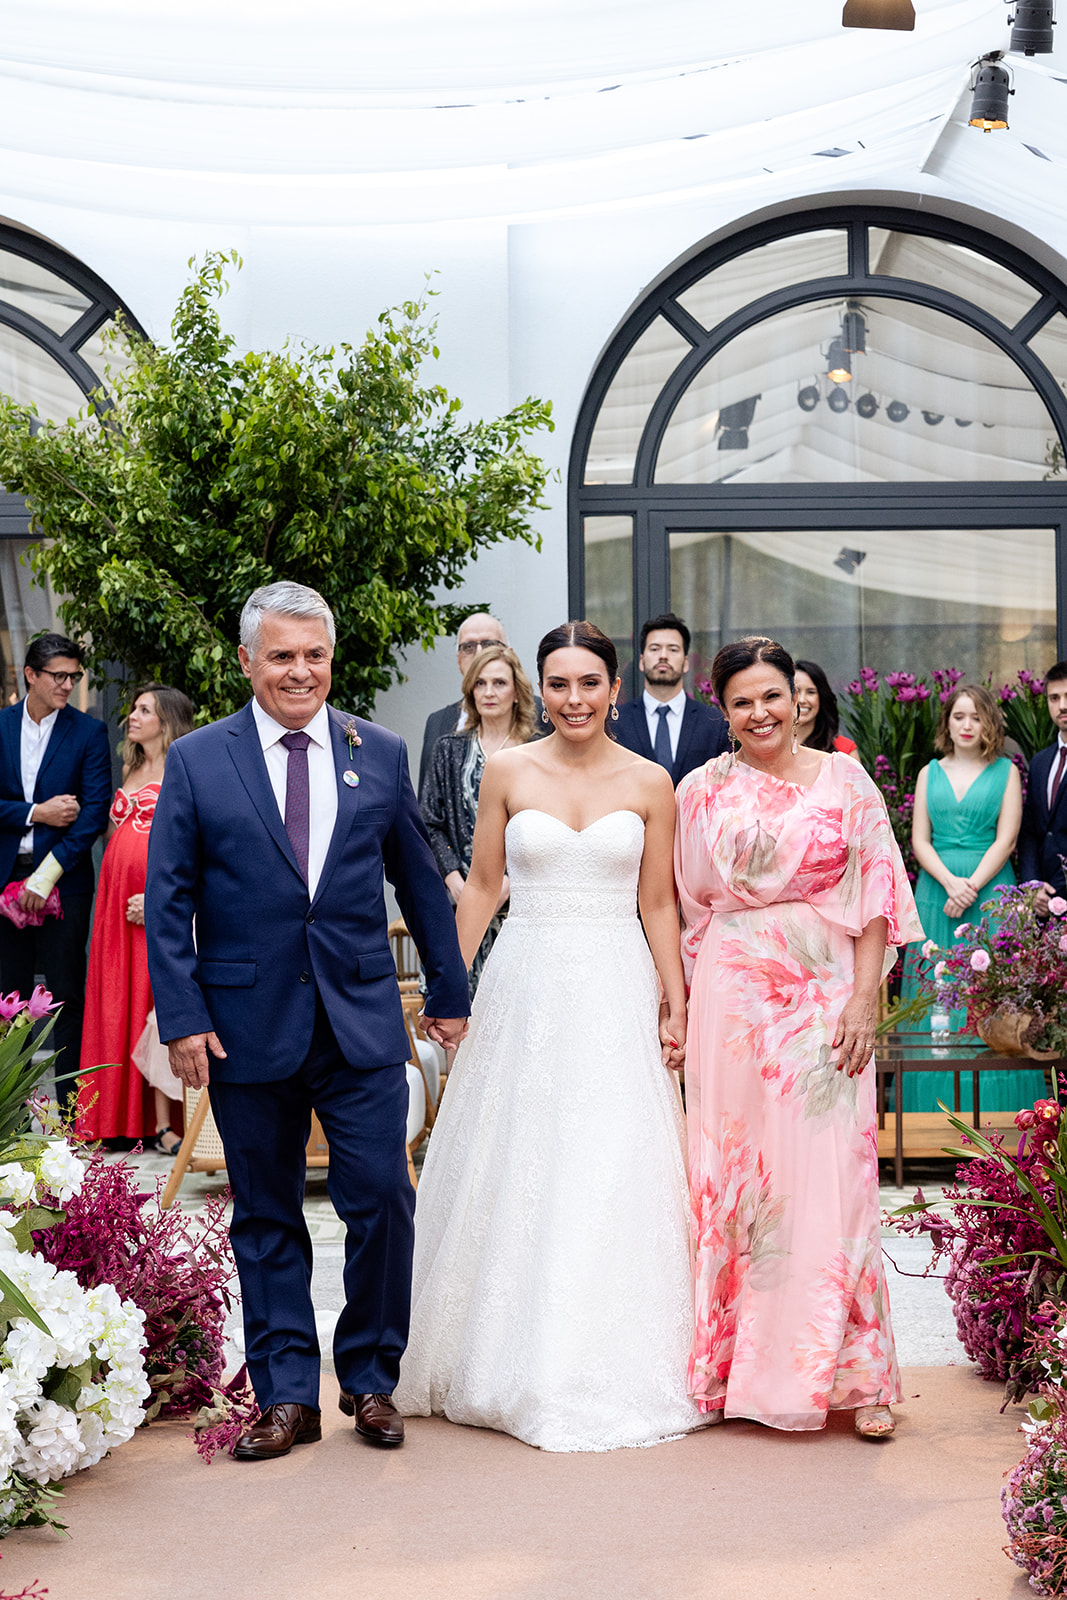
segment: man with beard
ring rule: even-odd
[[[1030,765],[1028,787],[1019,839],[1019,882],[1040,881],[1043,886],[1037,897],[1037,910],[1047,916],[1049,898],[1067,894],[1064,863],[1067,858],[1067,756],[1067,660],[1052,665],[1047,674],[1045,688],[1049,712],[1058,734],[1055,743],[1036,753]]]
[[[641,697],[619,707],[619,719],[611,728],[621,746],[665,766],[676,786],[686,774],[722,753],[729,743],[725,719],[717,706],[703,706],[684,692],[683,679],[689,667],[690,630],[683,620],[671,612],[646,621],[641,630],[638,666],[644,677],[644,689]]]

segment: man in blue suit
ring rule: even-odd
[[[1019,838],[1020,882],[1040,880],[1044,887],[1038,898],[1038,910],[1047,914],[1047,901],[1052,895],[1067,896],[1064,861],[1067,856],[1067,660],[1052,665],[1047,675],[1045,690],[1051,718],[1058,731],[1057,742],[1035,754],[1030,765],[1028,788]]]
[[[254,697],[239,713],[189,734],[171,747],[151,835],[145,905],[149,963],[160,1034],[182,1083],[209,1088],[235,1200],[230,1234],[242,1288],[247,1363],[262,1417],[237,1443],[238,1460],[270,1459],[320,1437],[320,1356],[310,1291],[312,1251],[302,1209],[311,1110],[317,1111],[330,1146],[329,1193],[346,1229],[345,1304],[336,1326],[332,1350],[345,1411],[369,1443],[398,1445],[404,1429],[390,1399],[407,1337],[414,1201],[406,1164],[407,1040],[388,937],[383,875],[387,873],[426,969],[426,1031],[442,1045],[455,1045],[465,1032],[469,993],[452,910],[418,813],[402,740],[393,733],[327,706],[335,632],[332,614],[316,591],[285,581],[254,591],[242,613],[239,658]]]
[[[619,719],[611,728],[618,742],[626,748],[666,767],[676,788],[683,777],[727,749],[729,741],[725,720],[718,707],[701,705],[684,692],[683,679],[689,667],[690,630],[682,619],[670,612],[646,621],[641,629],[638,667],[645,679],[642,696],[619,707]]]
[[[78,1070],[84,1005],[85,961],[94,886],[92,846],[106,825],[112,792],[109,738],[105,724],[68,705],[70,693],[83,676],[81,647],[58,633],[46,633],[30,642],[24,664],[25,699],[0,711],[0,883],[24,882],[19,904],[27,911],[40,911],[56,887],[63,916],[46,915],[40,927],[16,928],[8,918],[0,918],[0,989],[29,996],[38,972],[62,1006],[52,1038],[58,1055],[57,1072]]]

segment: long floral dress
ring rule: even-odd
[[[688,1385],[703,1408],[789,1430],[820,1429],[828,1411],[899,1399],[899,1380],[881,1257],[877,1173],[875,1074],[870,1068],[850,1079],[831,1060],[835,1029],[854,982],[854,940],[874,917],[888,922],[887,972],[898,946],[921,935],[913,897],[880,793],[859,764],[841,753],[828,755],[808,789],[758,772],[727,754],[689,776],[679,787],[676,872],[684,918],[683,959],[691,992],[686,1074],[696,1321]]]

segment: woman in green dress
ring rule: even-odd
[[[954,943],[959,925],[980,919],[982,905],[993,897],[997,888],[1017,882],[1010,863],[1021,821],[1022,799],[1020,776],[1012,761],[1003,756],[1004,726],[999,706],[985,687],[963,684],[944,701],[934,743],[940,756],[923,769],[917,781],[912,831],[913,849],[921,870],[915,892],[916,904],[927,938],[944,949]],[[983,1073],[980,1102],[983,1112],[1019,1110],[1047,1093],[1042,1071]],[[939,1099],[951,1107],[955,1090],[952,1073],[905,1074],[903,1088],[904,1111],[935,1112]],[[901,998],[908,999],[918,991],[921,947],[912,945],[906,956]],[[972,1109],[971,1077],[961,1076],[961,1110]],[[951,1034],[960,1036],[966,1023],[963,1011],[951,1013]]]

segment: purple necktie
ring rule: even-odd
[[[309,777],[307,753],[310,737],[305,731],[285,733],[280,741],[288,752],[286,791],[284,823],[302,876],[307,882],[309,843]]]

